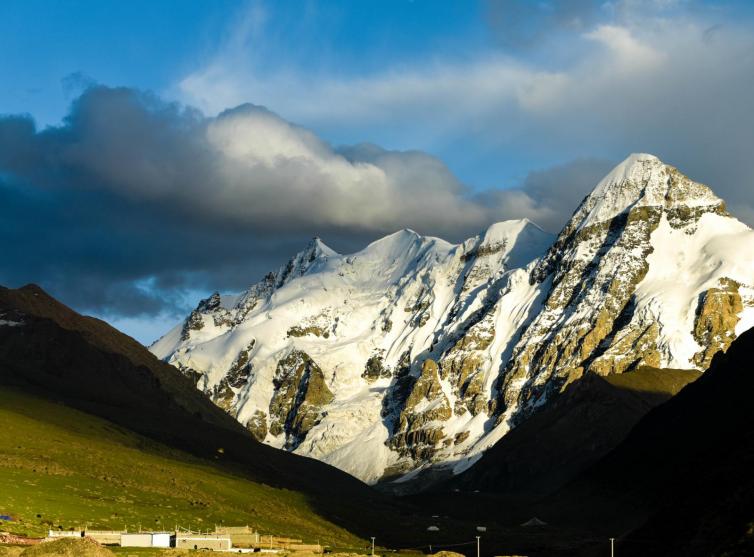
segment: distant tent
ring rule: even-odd
[[[536,517],[533,518],[521,524],[521,526],[526,527],[538,527],[545,526],[548,524]]]

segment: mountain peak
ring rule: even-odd
[[[517,234],[522,232],[527,229],[530,229],[542,231],[541,227],[527,218],[521,218],[496,222],[492,224],[482,233],[482,237],[485,242],[502,237],[506,237],[512,234]]]
[[[254,286],[232,307],[226,304],[209,312],[195,311],[152,350],[191,374],[197,385],[264,442],[333,464],[370,483],[402,475],[411,483],[427,470],[459,471],[583,374],[616,375],[645,365],[679,369],[702,368],[742,330],[754,323],[754,303],[749,294],[754,286],[754,233],[719,210],[723,204],[712,192],[651,155],[635,154],[616,167],[583,203],[557,240],[526,219],[497,222],[458,245],[403,229],[375,241],[356,253],[329,258],[316,239],[286,267]]]
[[[654,170],[660,169],[666,165],[657,157],[653,155],[645,153],[633,153],[613,168],[599,183],[595,188],[592,195],[604,192],[618,184],[628,181],[640,181],[643,175]]]
[[[643,153],[634,153],[629,156],[604,177],[576,211],[570,224],[580,228],[590,225],[609,221],[631,209],[641,207],[655,207],[668,210],[682,208],[696,210],[724,211],[724,202],[706,186],[693,181],[671,166],[664,163],[654,155]]]
[[[312,253],[316,255],[316,256],[333,257],[339,254],[334,250],[325,244],[318,236],[314,236],[310,241],[307,246],[305,250],[306,253]]]
[[[338,253],[331,249],[318,238],[320,237],[314,237],[309,242],[306,247],[287,262],[287,264],[280,268],[275,275],[276,283],[276,287],[279,288],[293,278],[306,274],[312,267],[321,262],[325,262],[329,258],[338,256]]]
[[[391,234],[387,235],[372,242],[358,253],[364,255],[369,254],[380,257],[384,257],[390,255],[393,257],[397,257],[407,252],[414,246],[424,240],[424,237],[409,228],[404,228]]]

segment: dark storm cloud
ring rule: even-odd
[[[615,162],[599,159],[579,159],[547,169],[530,172],[520,187],[487,191],[478,196],[478,201],[489,207],[494,207],[501,220],[526,217],[535,222],[546,230],[555,233],[559,231],[577,207],[579,202],[590,193],[596,184],[615,166]]]
[[[52,191],[0,182],[1,234],[6,240],[4,247],[5,263],[0,271],[3,284],[19,285],[28,282],[39,282],[72,306],[90,311],[130,316],[186,308],[181,293],[190,288],[208,288],[215,284],[230,288],[241,288],[264,270],[278,264],[282,253],[293,253],[301,248],[305,238],[279,236],[265,239],[263,243],[253,235],[239,235],[210,226],[194,225],[180,216],[105,193],[71,189]]]
[[[526,196],[542,194],[531,184],[505,194],[473,195],[440,161],[424,152],[393,152],[368,144],[334,149],[307,130],[296,126],[261,107],[244,105],[213,118],[141,91],[93,87],[76,100],[62,126],[37,130],[29,116],[12,116],[0,118],[0,231],[6,240],[0,282],[13,285],[36,281],[76,308],[122,317],[185,311],[187,293],[209,289],[236,290],[249,285],[299,251],[313,234],[320,235],[337,250],[352,251],[381,235],[405,226],[457,241],[502,218],[541,217],[548,223],[557,223],[565,216]]]

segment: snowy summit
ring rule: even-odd
[[[410,479],[423,470],[460,472],[535,409],[584,373],[618,374],[640,366],[706,369],[714,353],[725,349],[740,332],[754,325],[754,232],[728,214],[722,201],[707,187],[692,181],[650,154],[631,155],[597,185],[556,238],[525,219],[495,223],[483,233],[456,245],[405,229],[378,240],[357,253],[340,256],[317,238],[285,265],[239,296],[212,296],[150,348],[155,355],[179,367],[260,441],[332,464],[368,482]]]

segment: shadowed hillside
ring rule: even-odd
[[[257,483],[301,492],[314,512],[362,536],[373,535],[380,526],[390,531],[385,519],[399,514],[391,502],[354,478],[320,462],[280,451],[257,442],[230,416],[218,408],[173,367],[160,361],[134,340],[99,320],[81,316],[52,298],[38,287],[31,285],[15,290],[0,288],[0,383],[65,405],[105,419],[131,432],[202,459],[227,472]]]
[[[657,369],[645,367],[636,371],[604,377],[589,374],[582,380],[575,383],[543,410],[517,427],[484,454],[481,460],[460,476],[449,481],[443,488],[448,489],[475,490],[519,496],[539,497],[552,493],[602,457],[621,442],[637,422],[652,408],[668,400],[689,382],[702,375],[696,371]]]
[[[92,415],[4,386],[0,388],[0,514],[10,513],[14,520],[0,528],[42,537],[47,530],[85,525],[95,529],[173,528],[177,525],[195,530],[213,528],[215,524],[250,524],[262,532],[299,537],[329,544],[361,544],[356,536],[319,516],[303,494],[262,484],[228,472],[214,463],[171,448]]]
[[[618,544],[621,555],[649,556],[654,555],[754,555],[754,405],[751,398],[754,391],[754,329],[739,336],[725,354],[717,355],[708,371],[697,381],[684,388],[677,396],[647,414],[616,449],[562,491],[545,505],[555,513],[577,520],[612,525],[616,536],[624,533]]]

